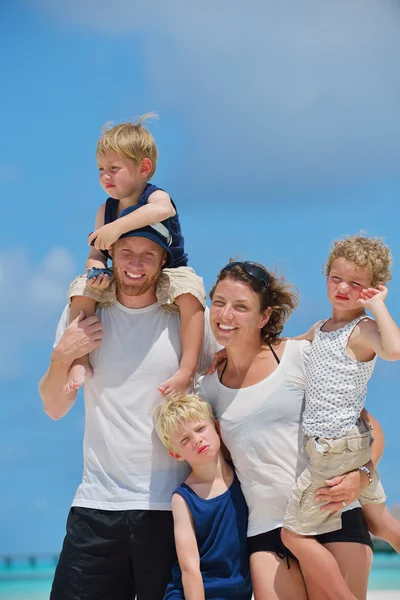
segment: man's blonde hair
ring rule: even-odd
[[[155,407],[154,412],[154,419],[155,429],[161,441],[167,449],[173,451],[173,447],[171,443],[172,436],[179,430],[181,425],[186,421],[193,422],[204,420],[214,423],[215,419],[210,404],[203,398],[198,395],[187,393],[169,395],[165,401]]]
[[[115,152],[134,161],[137,165],[145,158],[149,158],[152,164],[152,169],[147,179],[151,179],[156,169],[158,157],[158,150],[153,136],[144,124],[148,120],[159,116],[155,113],[147,113],[139,118],[136,122],[127,122],[112,126],[109,124],[104,125],[102,129],[102,135],[97,144],[96,152],[103,155],[111,151]]]
[[[324,273],[328,276],[334,261],[339,258],[344,258],[348,261],[353,263],[358,268],[365,268],[370,276],[372,286],[379,284],[385,285],[391,278],[391,274],[390,270],[392,259],[389,248],[380,237],[372,238],[357,236],[350,236],[340,240],[334,240],[332,250],[324,267]]]

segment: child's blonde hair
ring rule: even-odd
[[[180,425],[186,421],[194,422],[202,420],[206,420],[214,423],[215,419],[210,404],[203,398],[197,395],[188,393],[183,393],[179,394],[170,394],[165,401],[155,407],[154,412],[154,417],[155,429],[161,441],[168,450],[174,450],[170,440],[174,434],[179,431]]]
[[[333,261],[339,258],[344,258],[348,261],[353,263],[358,268],[366,268],[371,280],[372,287],[378,284],[385,285],[391,278],[391,274],[390,270],[392,259],[389,248],[380,237],[372,238],[364,237],[355,235],[339,240],[334,240],[332,250],[324,266],[324,273],[328,276],[332,266]]]
[[[149,158],[152,164],[152,169],[147,179],[151,179],[155,172],[158,158],[158,150],[154,138],[148,129],[144,126],[144,122],[153,118],[158,118],[157,113],[147,113],[139,118],[136,122],[127,122],[112,126],[109,124],[104,125],[102,129],[102,137],[98,140],[96,152],[102,154],[113,151],[126,157],[138,164],[145,158]]]

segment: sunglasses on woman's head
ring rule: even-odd
[[[231,271],[234,267],[238,266],[242,267],[247,274],[255,279],[260,283],[264,283],[267,289],[270,281],[270,277],[267,271],[255,264],[250,262],[245,261],[243,262],[239,261],[235,261],[227,264],[222,270],[221,272]]]

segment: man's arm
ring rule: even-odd
[[[44,410],[52,419],[57,420],[63,417],[71,408],[76,398],[76,391],[66,394],[62,391],[67,381],[69,371],[73,362],[77,359],[87,354],[100,345],[103,334],[103,327],[96,316],[91,316],[86,319],[82,311],[68,326],[52,353],[49,368],[39,384],[39,390],[44,406]]]
[[[180,567],[182,572],[182,581],[185,600],[205,600],[204,585],[200,569],[200,560],[196,538],[191,514],[185,500],[178,494],[174,494],[172,498],[172,508],[174,520],[174,532],[176,549]]]

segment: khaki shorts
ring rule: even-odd
[[[192,268],[188,267],[178,267],[176,268],[167,268],[162,271],[157,283],[157,287],[156,292],[158,301],[163,308],[176,312],[179,311],[178,307],[175,302],[176,298],[183,294],[191,294],[196,297],[205,309],[206,303],[206,296],[203,279],[196,274]],[[99,290],[88,284],[85,275],[80,275],[71,283],[68,292],[68,303],[70,304],[72,296],[85,296],[93,299],[101,307],[105,307],[114,304],[116,300],[115,289],[115,283],[112,281],[109,287],[105,290]]]
[[[284,522],[284,527],[300,535],[319,535],[341,529],[341,510],[332,514],[328,511],[319,510],[323,504],[315,502],[315,494],[317,489],[325,486],[324,481],[356,469],[368,463],[371,458],[371,448],[373,441],[370,428],[361,417],[345,437],[335,439],[315,438],[306,436],[306,451],[310,459],[309,465],[298,478],[287,507]],[[374,473],[372,483],[363,492],[359,498],[360,504],[383,503],[386,499],[378,474]]]

